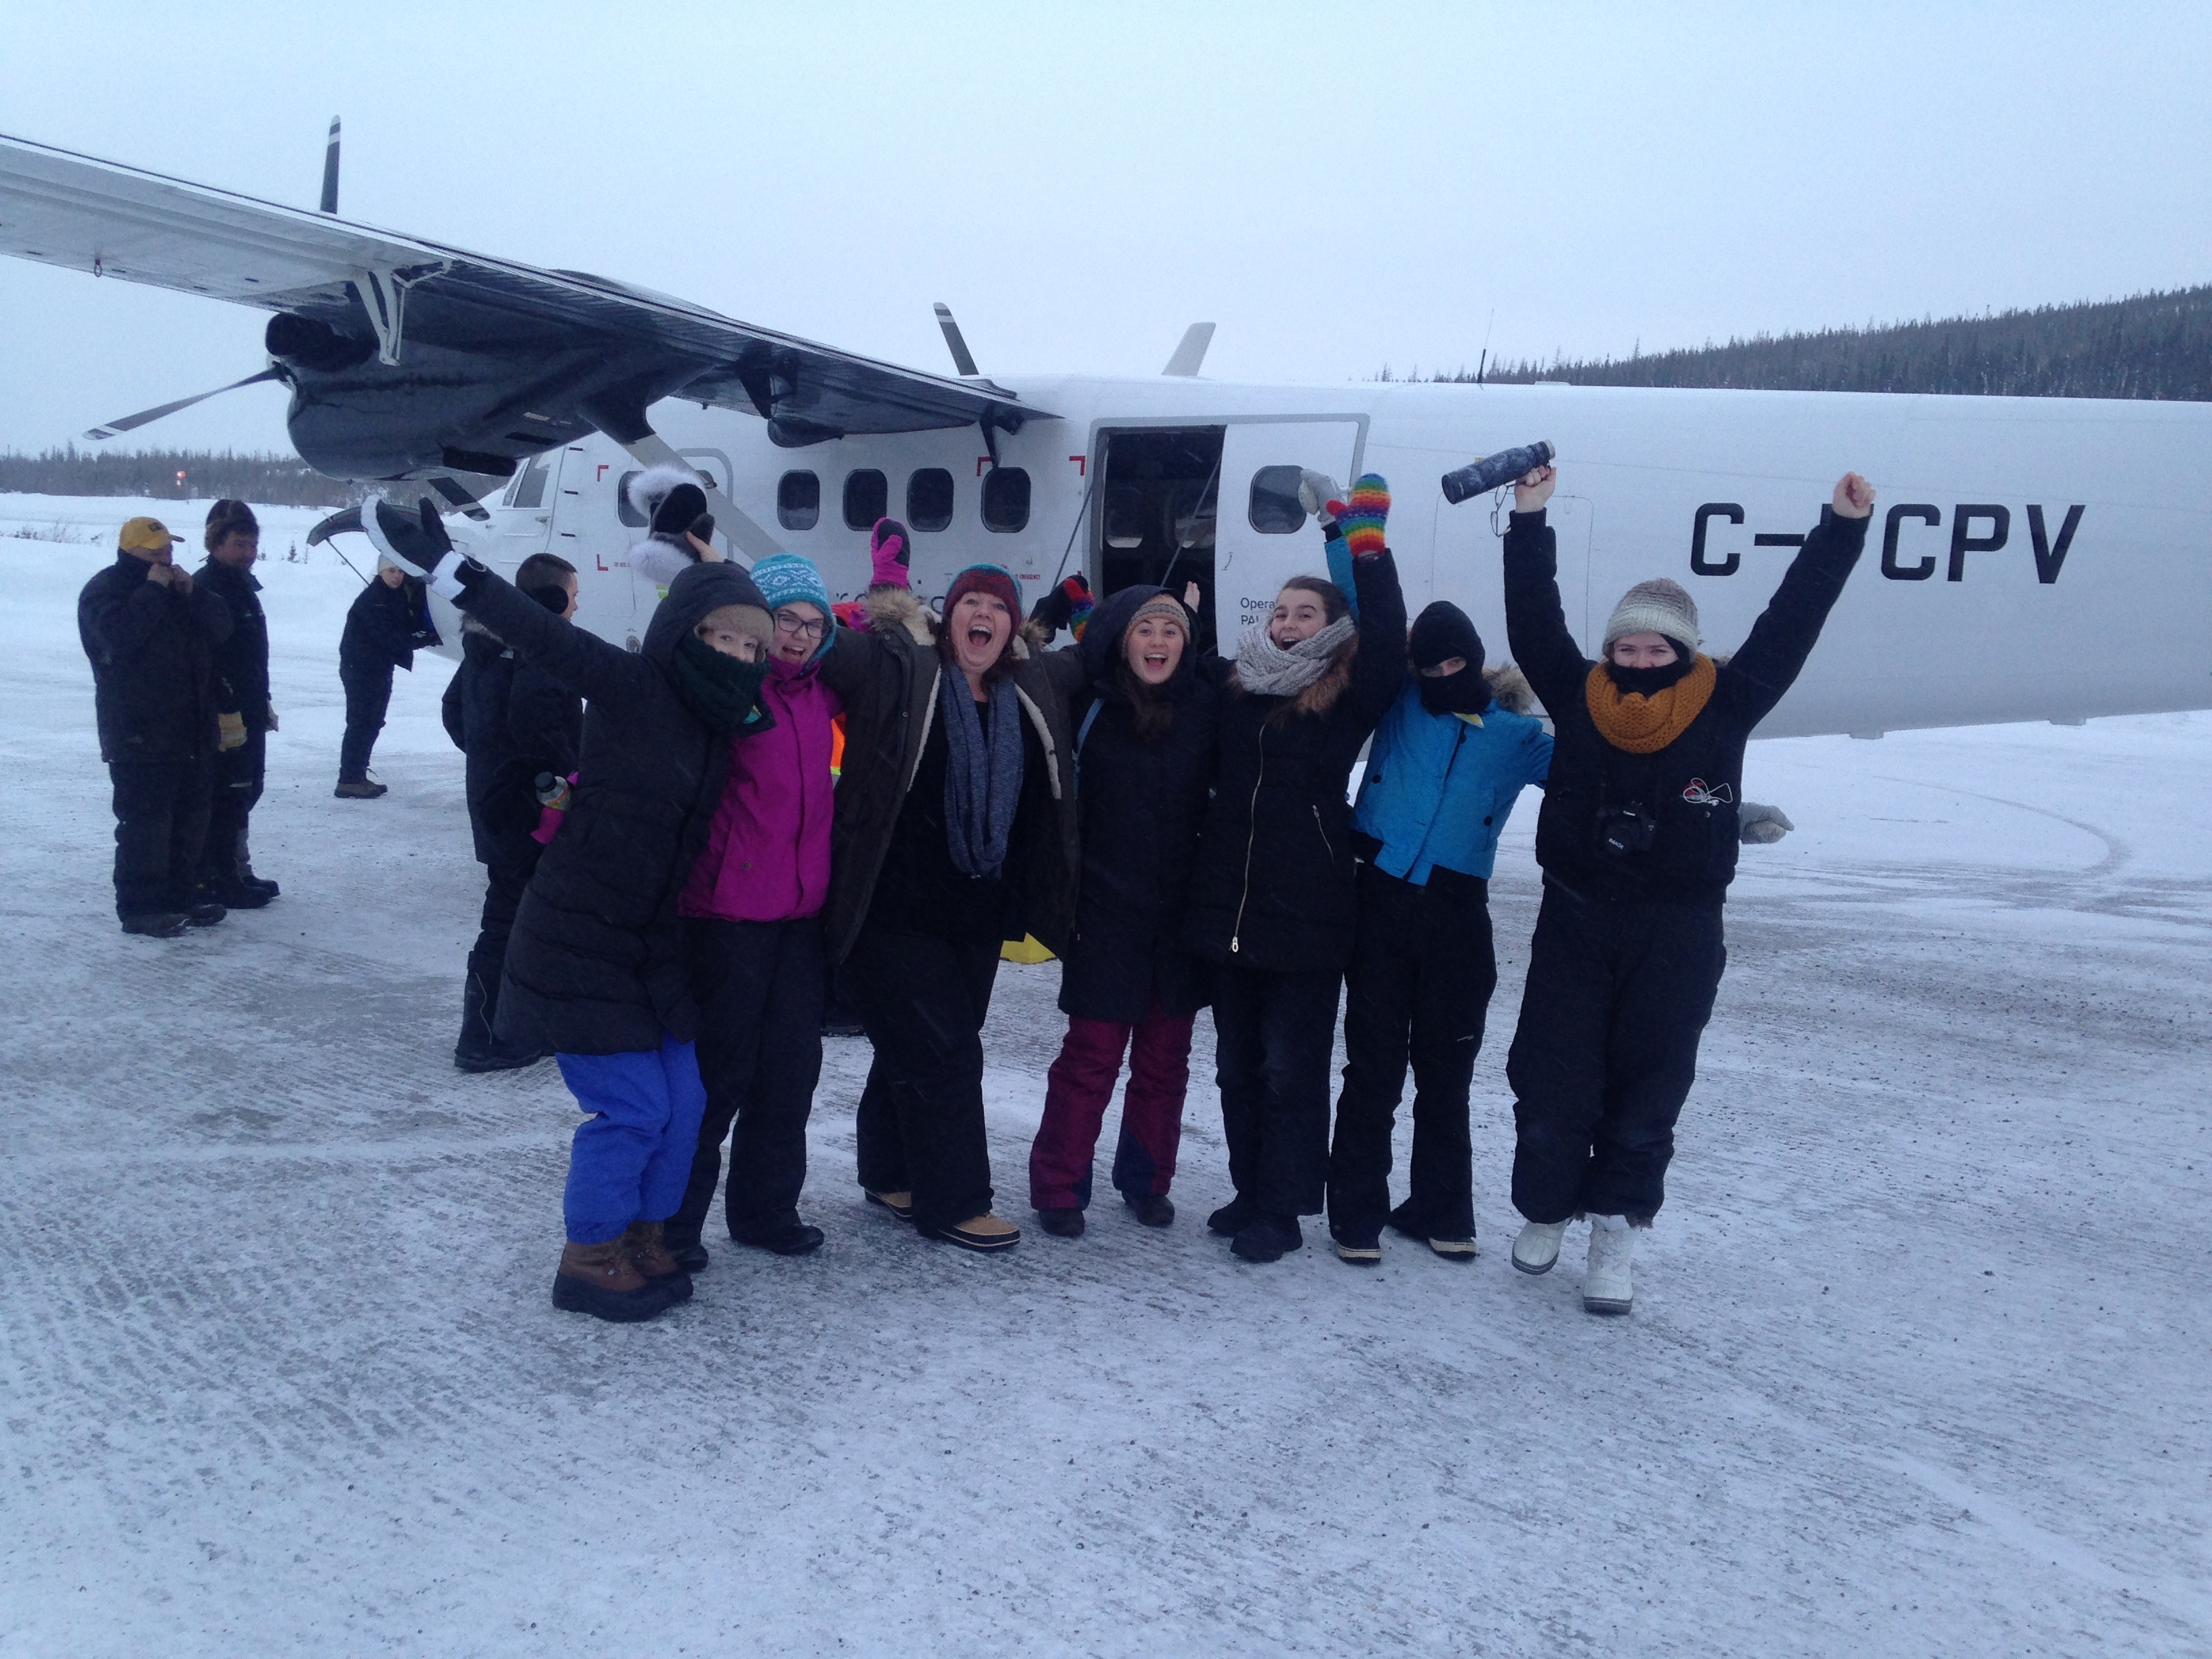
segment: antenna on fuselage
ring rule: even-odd
[[[934,303],[934,312],[955,363],[957,373],[963,377],[975,377],[981,372],[948,306],[939,301]]]
[[[330,125],[322,179],[319,210],[323,214],[334,215],[337,212],[341,137],[340,118],[334,115]]]

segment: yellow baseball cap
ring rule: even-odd
[[[158,520],[144,516],[130,519],[121,528],[118,550],[125,552],[163,552],[173,546],[179,539]]]

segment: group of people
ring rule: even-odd
[[[1195,1017],[1212,1008],[1233,1197],[1206,1220],[1243,1261],[1273,1262],[1302,1244],[1301,1217],[1322,1212],[1343,1261],[1376,1263],[1388,1228],[1455,1262],[1474,1255],[1468,1088],[1496,973],[1486,892],[1499,831],[1525,786],[1546,789],[1536,844],[1546,885],[1508,1076],[1516,1095],[1516,1267],[1547,1272],[1573,1219],[1590,1219],[1586,1307],[1626,1313],[1633,1233],[1652,1220],[1723,963],[1720,908],[1749,819],[1740,801],[1744,739],[1799,672],[1863,548],[1872,489],[1848,474],[1745,644],[1724,663],[1704,654],[1694,603],[1672,581],[1638,584],[1613,611],[1597,662],[1583,658],[1564,620],[1545,508],[1555,473],[1522,478],[1504,544],[1510,666],[1493,666],[1465,613],[1433,604],[1409,625],[1387,542],[1388,487],[1305,477],[1329,573],[1295,577],[1228,658],[1195,651],[1194,598],[1151,586],[1049,594],[1025,622],[1016,578],[991,563],[959,570],[935,611],[908,589],[907,531],[886,518],[872,532],[874,582],[858,607],[836,606],[810,561],[781,553],[745,571],[716,556],[703,490],[678,470],[645,473],[631,487],[649,532],[630,562],[665,574],[665,592],[635,653],[567,624],[574,586],[550,565],[507,581],[454,550],[434,507],[373,504],[374,538],[469,618],[459,720],[490,892],[468,996],[501,1064],[553,1054],[585,1116],[572,1143],[555,1305],[618,1322],[649,1318],[690,1296],[717,1191],[734,1243],[799,1255],[823,1241],[799,1212],[829,967],[873,1046],[857,1115],[858,1180],[867,1201],[929,1238],[988,1255],[1022,1237],[997,1209],[984,1115],[982,1031],[1003,946],[1030,936],[1060,958],[1066,1030],[1030,1156],[1029,1200],[1048,1235],[1083,1234],[1102,1122],[1126,1063],[1129,1077],[1110,1179],[1137,1223],[1167,1226]],[[1391,1133],[1410,1066],[1415,1089],[1409,1197],[1390,1204]],[[1341,1000],[1347,1060],[1332,1131],[1328,1073]],[[557,720],[514,717],[526,673]],[[535,811],[532,850],[502,851]],[[1356,805],[1346,788],[1363,748],[1369,759]]]
[[[909,590],[906,527],[878,521],[866,599],[836,606],[811,561],[781,553],[744,570],[718,556],[703,490],[680,469],[654,469],[629,486],[649,531],[630,559],[666,589],[635,652],[574,628],[574,570],[539,555],[507,581],[454,550],[434,506],[371,501],[361,516],[388,568],[453,601],[466,621],[445,722],[467,756],[468,809],[488,890],[466,979],[457,1065],[490,1071],[554,1056],[584,1115],[572,1145],[555,1305],[625,1322],[689,1299],[717,1191],[732,1242],[795,1256],[823,1242],[799,1212],[827,987],[851,999],[873,1050],[857,1114],[858,1180],[867,1200],[927,1237],[988,1255],[1022,1236],[997,1210],[983,1105],[983,1029],[1003,946],[1031,937],[1060,958],[1066,1030],[1030,1156],[1029,1200],[1048,1235],[1082,1236],[1103,1121],[1126,1063],[1128,1079],[1109,1179],[1137,1223],[1167,1226],[1196,1016],[1211,1007],[1232,1195],[1206,1223],[1242,1261],[1270,1263],[1302,1245],[1301,1217],[1325,1212],[1334,1253],[1355,1267],[1379,1262],[1386,1229],[1461,1263],[1475,1255],[1468,1093],[1496,974],[1486,890],[1500,830],[1526,786],[1544,787],[1536,848],[1545,886],[1507,1077],[1516,1096],[1515,1267],[1547,1272],[1573,1219],[1590,1220],[1585,1306],[1628,1312],[1633,1237],[1652,1221],[1723,963],[1722,906],[1741,838],[1771,839],[1772,813],[1741,802],[1744,741],[1796,677],[1863,549],[1873,490],[1850,473],[1735,656],[1707,657],[1690,595],[1662,579],[1629,590],[1589,661],[1565,623],[1545,507],[1557,478],[1547,466],[1520,481],[1503,549],[1510,665],[1492,665],[1472,620],[1441,601],[1407,624],[1381,478],[1303,481],[1329,574],[1295,576],[1228,658],[1199,653],[1192,591],[1054,589],[1025,621],[1016,578],[992,563],[959,570],[935,612]],[[135,520],[80,611],[116,786],[118,910],[151,932],[197,921],[189,799],[204,733],[181,731],[166,750],[125,690],[152,654],[210,677],[238,625],[208,573],[231,569],[213,516],[199,584],[168,563],[167,532]],[[222,690],[218,738],[257,793],[267,709],[264,635],[260,678]],[[1391,1206],[1392,1133],[1410,1066],[1415,1091],[1408,1197]],[[242,807],[220,880],[248,880]],[[1346,1062],[1332,1122],[1329,1072],[1341,1001]],[[167,864],[151,852],[155,799],[168,803]]]

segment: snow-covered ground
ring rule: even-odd
[[[331,799],[342,712],[334,647],[356,579],[328,553],[284,563],[314,512],[265,514],[279,732],[254,847],[282,901],[173,943],[122,937],[110,911],[108,810],[71,606],[133,503],[0,501],[0,1655],[449,1653],[2201,1654],[2212,1650],[2212,1361],[2206,1345],[2212,1008],[2212,715],[1755,744],[1747,783],[1802,826],[1780,847],[1747,851],[1729,913],[1732,960],[1630,1320],[1580,1310],[1580,1230],[1547,1279],[1509,1270],[1510,1109],[1502,1076],[1537,892],[1524,807],[1492,887],[1504,971],[1476,1083],[1480,1261],[1462,1269],[1393,1239],[1379,1272],[1347,1269],[1318,1245],[1273,1268],[1239,1267],[1200,1224],[1226,1185],[1203,1020],[1176,1227],[1151,1232],[1102,1202],[1089,1235],[981,1260],[923,1243],[859,1200],[850,1151],[865,1042],[831,1040],[805,1207],[830,1243],[798,1262],[720,1249],[690,1308],[628,1329],[556,1314],[547,1303],[572,1107],[554,1069],[471,1079],[448,1064],[479,889],[433,657],[400,680],[375,765],[393,792],[374,804]],[[1025,1154],[1058,1025],[1053,967],[1005,969],[987,1044],[1001,1208],[1025,1221]],[[155,504],[196,534],[205,505]]]

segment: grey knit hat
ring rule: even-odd
[[[1702,641],[1697,608],[1690,594],[1680,584],[1664,577],[1638,583],[1628,590],[1613,611],[1604,632],[1603,647],[1607,651],[1620,638],[1640,632],[1656,632],[1694,650]]]

